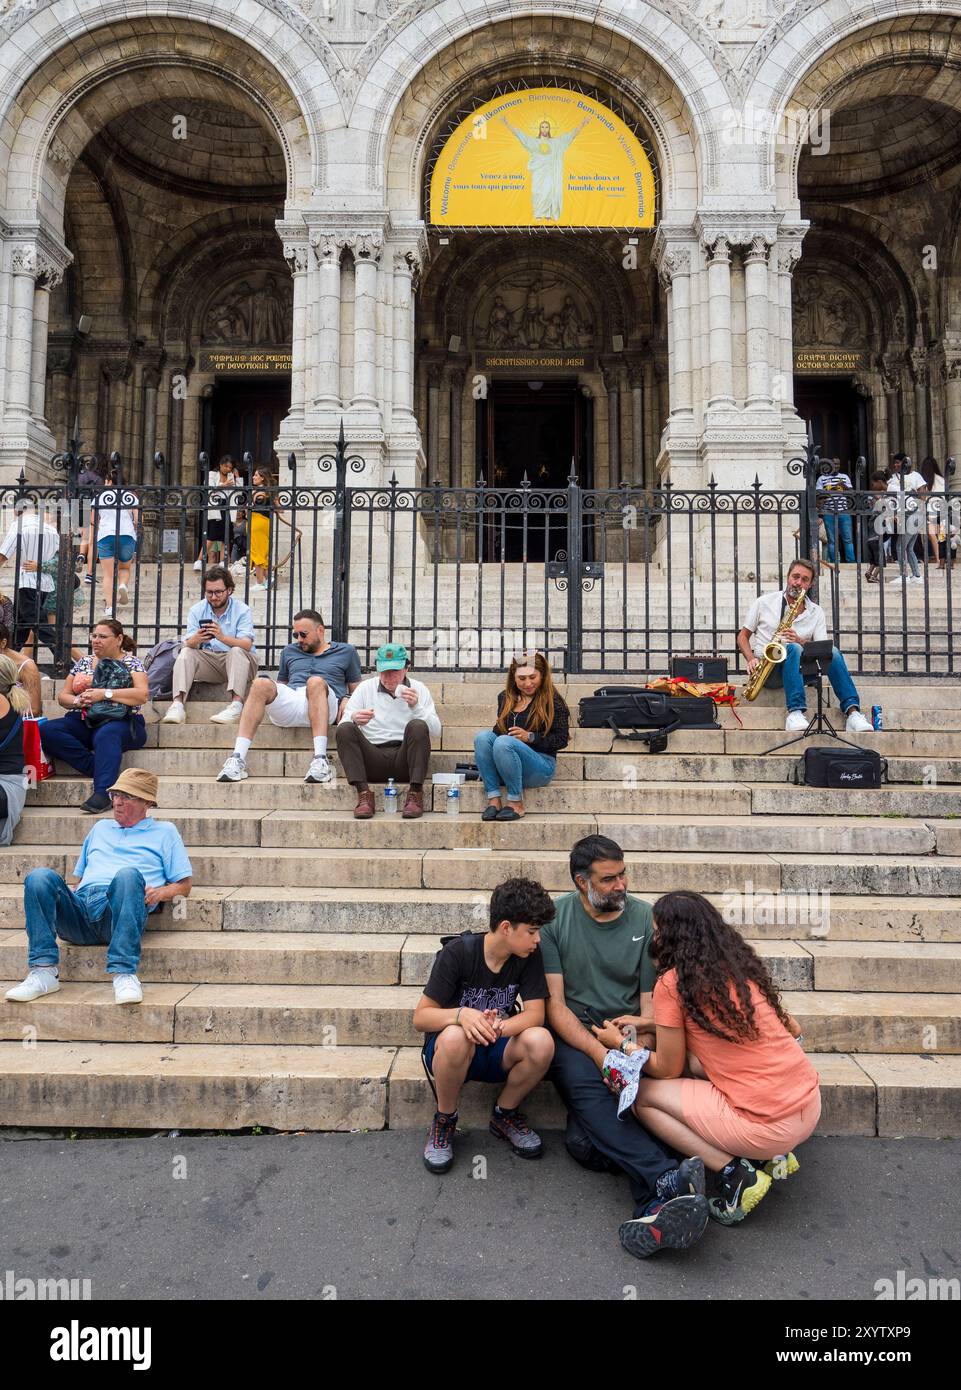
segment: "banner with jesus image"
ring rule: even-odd
[[[430,187],[430,220],[435,225],[497,228],[542,226],[637,229],[653,227],[655,210],[654,174],[649,157],[638,138],[618,116],[591,98],[563,88],[538,88],[503,95],[483,105],[462,121],[446,141],[434,167]]]

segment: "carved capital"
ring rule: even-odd
[[[331,233],[314,230],[310,236],[310,245],[313,249],[318,263],[330,265],[339,264],[340,256],[345,243],[343,238]]]
[[[309,247],[307,242],[285,242],[283,248],[283,255],[292,274],[296,275],[307,271],[309,262]]]
[[[913,348],[907,354],[907,359],[914,381],[919,385],[926,385],[928,378],[928,364],[927,353],[924,348]]]
[[[35,278],[38,273],[38,266],[39,258],[35,246],[19,246],[14,249],[11,258],[11,270],[14,275],[28,275]]]
[[[744,253],[745,263],[767,261],[768,254],[772,244],[764,235],[757,235],[752,238]]]
[[[345,239],[345,244],[349,246],[356,260],[367,260],[375,262],[379,261],[383,251],[384,239],[381,232],[368,231],[356,233]]]
[[[713,239],[704,243],[709,257],[709,264],[729,264],[731,260],[731,241],[725,234],[712,234]]]
[[[900,381],[900,367],[896,358],[892,356],[885,357],[878,357],[878,367],[880,372],[883,390],[888,393],[894,393],[899,389]]]

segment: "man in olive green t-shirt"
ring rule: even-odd
[[[620,1226],[620,1240],[628,1252],[640,1258],[664,1248],[687,1248],[702,1236],[709,1215],[703,1188],[703,1164],[680,1163],[640,1125],[632,1111],[619,1120],[616,1099],[602,1073],[608,1048],[596,1036],[596,1025],[609,1020],[622,1027],[633,1026],[643,1044],[645,1032],[654,1033],[652,995],[656,973],[650,952],[653,925],[650,904],[629,895],[623,852],[615,842],[602,836],[589,836],[573,846],[569,865],[575,891],[556,901],[556,918],[541,929],[541,952],[549,990],[547,1021],[555,1039],[555,1056],[549,1075],[569,1110],[567,1146],[573,1157],[595,1167],[598,1153],[627,1174],[635,1201],[635,1219]]]

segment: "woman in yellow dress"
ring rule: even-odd
[[[253,474],[252,502],[250,512],[248,552],[250,565],[254,573],[255,583],[250,590],[266,590],[269,570],[271,498],[269,489],[275,486],[271,472],[266,467],[258,467]]]

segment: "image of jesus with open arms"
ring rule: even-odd
[[[532,174],[532,215],[535,220],[559,220],[562,214],[563,192],[563,160],[565,152],[589,120],[586,116],[575,128],[563,135],[552,136],[550,121],[541,120],[537,137],[528,136],[511,124],[504,116],[502,121],[529,153],[528,167]]]

